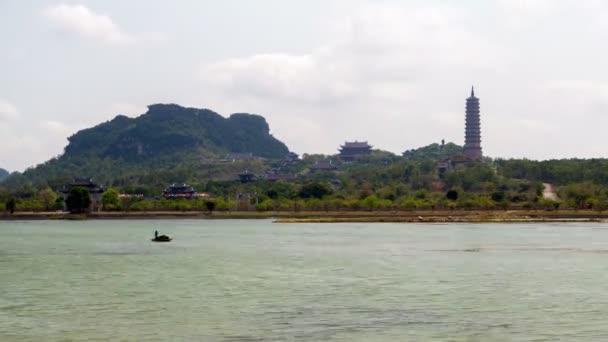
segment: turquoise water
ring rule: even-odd
[[[0,341],[120,340],[127,341],[601,341],[608,340],[608,224],[274,224],[269,221],[139,220],[111,221],[52,221],[0,222]],[[175,238],[171,243],[150,243],[155,228]]]

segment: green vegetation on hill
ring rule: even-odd
[[[269,134],[269,125],[262,116],[247,114],[233,114],[227,119],[208,109],[185,108],[174,104],[156,104],[148,107],[148,112],[137,118],[130,118],[119,115],[112,120],[88,129],[83,130],[68,138],[69,144],[65,149],[65,157],[75,158],[81,156],[116,159],[135,162],[147,162],[173,155],[216,156],[230,152],[251,153],[256,156],[271,158],[283,158],[288,152],[287,146]]]
[[[211,165],[201,168],[201,159],[206,158],[222,157],[229,153],[246,153],[258,157],[277,159],[285,158],[289,151],[286,145],[272,136],[267,123],[262,116],[247,114],[233,114],[227,119],[208,109],[187,108],[172,104],[157,104],[149,106],[148,112],[135,119],[120,115],[112,120],[78,132],[69,138],[64,154],[7,179],[5,186],[14,189],[31,187],[37,189],[49,186],[56,189],[74,177],[92,177],[103,184],[125,186],[145,184],[159,190],[171,182],[177,182],[189,179],[234,178],[243,169],[235,169],[234,165]],[[269,166],[261,167],[253,161],[249,164],[238,164],[239,168],[246,167],[261,171]]]
[[[499,172],[507,177],[517,179],[526,179],[534,181],[539,181],[561,185],[576,183],[590,182],[608,187],[608,159],[570,159],[554,160],[536,161],[524,159],[497,159],[495,162]]]
[[[463,147],[450,142],[443,145],[437,143],[433,143],[429,145],[415,149],[409,150],[404,152],[403,156],[410,159],[414,159],[419,160],[424,159],[439,160],[448,158],[454,155],[463,153],[464,150]]]
[[[75,177],[93,177],[96,182],[112,189],[103,201],[108,210],[138,211],[153,210],[183,210],[220,211],[224,210],[341,211],[374,210],[497,209],[608,209],[608,159],[578,159],[539,161],[485,158],[483,162],[473,162],[456,165],[439,178],[436,162],[462,153],[462,147],[452,143],[430,145],[407,151],[402,157],[379,149],[352,162],[341,161],[338,155],[304,155],[301,161],[287,158],[288,148],[270,135],[268,124],[261,116],[236,113],[226,119],[209,110],[186,108],[175,105],[151,105],[147,113],[135,119],[122,116],[89,129],[82,130],[71,137],[63,155],[20,174],[14,174],[0,184],[0,209],[8,210],[14,204],[17,210],[52,210],[61,208],[64,203],[56,191]],[[210,193],[213,199],[181,200],[167,200],[159,198],[163,188],[172,183],[187,183],[200,192]],[[558,201],[544,199],[543,182],[556,185]],[[241,184],[237,175],[245,170],[259,176],[256,182]],[[332,160],[335,170],[313,169],[312,165],[326,159]],[[229,152],[251,154],[257,157],[223,158]],[[116,198],[120,194],[144,195],[131,198]],[[268,179],[266,173],[277,177]]]

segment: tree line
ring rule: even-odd
[[[177,164],[170,159],[152,164],[128,164],[111,159],[73,160],[74,168],[91,172],[76,175],[100,175],[94,180],[109,187],[101,204],[105,210],[137,211],[162,210],[228,210],[392,210],[477,208],[481,209],[524,208],[560,209],[565,208],[602,210],[608,206],[608,159],[576,159],[535,161],[523,159],[488,159],[481,163],[471,163],[447,172],[441,179],[437,173],[436,158],[443,152],[438,145],[431,148],[415,150],[407,158],[379,151],[355,163],[341,163],[336,171],[310,172],[308,166],[320,159],[336,156],[308,155],[281,172],[292,175],[291,179],[273,182],[261,178],[253,183],[241,184],[235,176],[245,168],[259,175],[280,165],[280,160],[256,160],[222,164],[205,164],[195,159],[187,159]],[[44,211],[61,210],[68,205],[57,190],[72,179],[73,174],[60,163],[51,159],[45,169],[48,173],[35,169],[28,170],[23,175],[13,176],[0,184],[0,210]],[[165,200],[160,197],[163,188],[170,184],[183,182],[192,185],[197,191],[211,194],[212,200]],[[543,198],[543,182],[556,185],[559,201],[555,202]],[[142,195],[143,198],[117,198],[118,194]],[[238,194],[249,194],[244,197],[237,198]]]

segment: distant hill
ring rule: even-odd
[[[263,158],[282,159],[290,152],[286,145],[271,135],[268,123],[262,116],[242,113],[233,114],[226,118],[208,109],[187,108],[174,104],[155,104],[149,106],[147,112],[133,119],[119,114],[114,119],[80,131],[68,138],[69,143],[61,156],[29,169],[21,174],[9,177],[4,185],[11,187],[16,187],[28,184],[48,184],[54,188],[73,177],[92,177],[106,184],[116,182],[131,182],[133,178],[153,174],[176,181],[181,181],[192,176],[192,170],[202,170],[200,160],[204,157],[222,157],[229,153],[244,153]],[[157,176],[144,182],[160,182]]]
[[[69,144],[65,149],[65,155],[69,157],[86,156],[106,157],[131,161],[155,159],[169,154],[210,155],[220,155],[230,152],[251,153],[255,156],[270,158],[282,158],[289,152],[287,146],[269,134],[269,127],[263,116],[248,114],[232,114],[228,119],[208,109],[185,108],[174,104],[156,104],[148,107],[148,112],[135,119],[120,115],[109,121],[88,129],[82,130],[68,138]]]
[[[0,182],[7,178],[9,176],[9,172],[6,170],[2,168],[0,168]]]

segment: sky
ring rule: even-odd
[[[236,1],[186,0],[166,1],[150,0],[56,1],[0,0],[0,139],[0,168],[19,172],[61,154],[71,134],[123,114],[134,118],[144,113],[148,104],[171,103],[213,110],[223,115],[239,112],[262,114],[270,125],[272,134],[297,153],[335,153],[344,141],[365,140],[377,148],[397,153],[443,140],[464,144],[464,105],[473,84],[480,99],[483,153],[490,157],[541,159],[608,156],[608,2],[599,0],[472,0],[454,1],[376,0]]]

